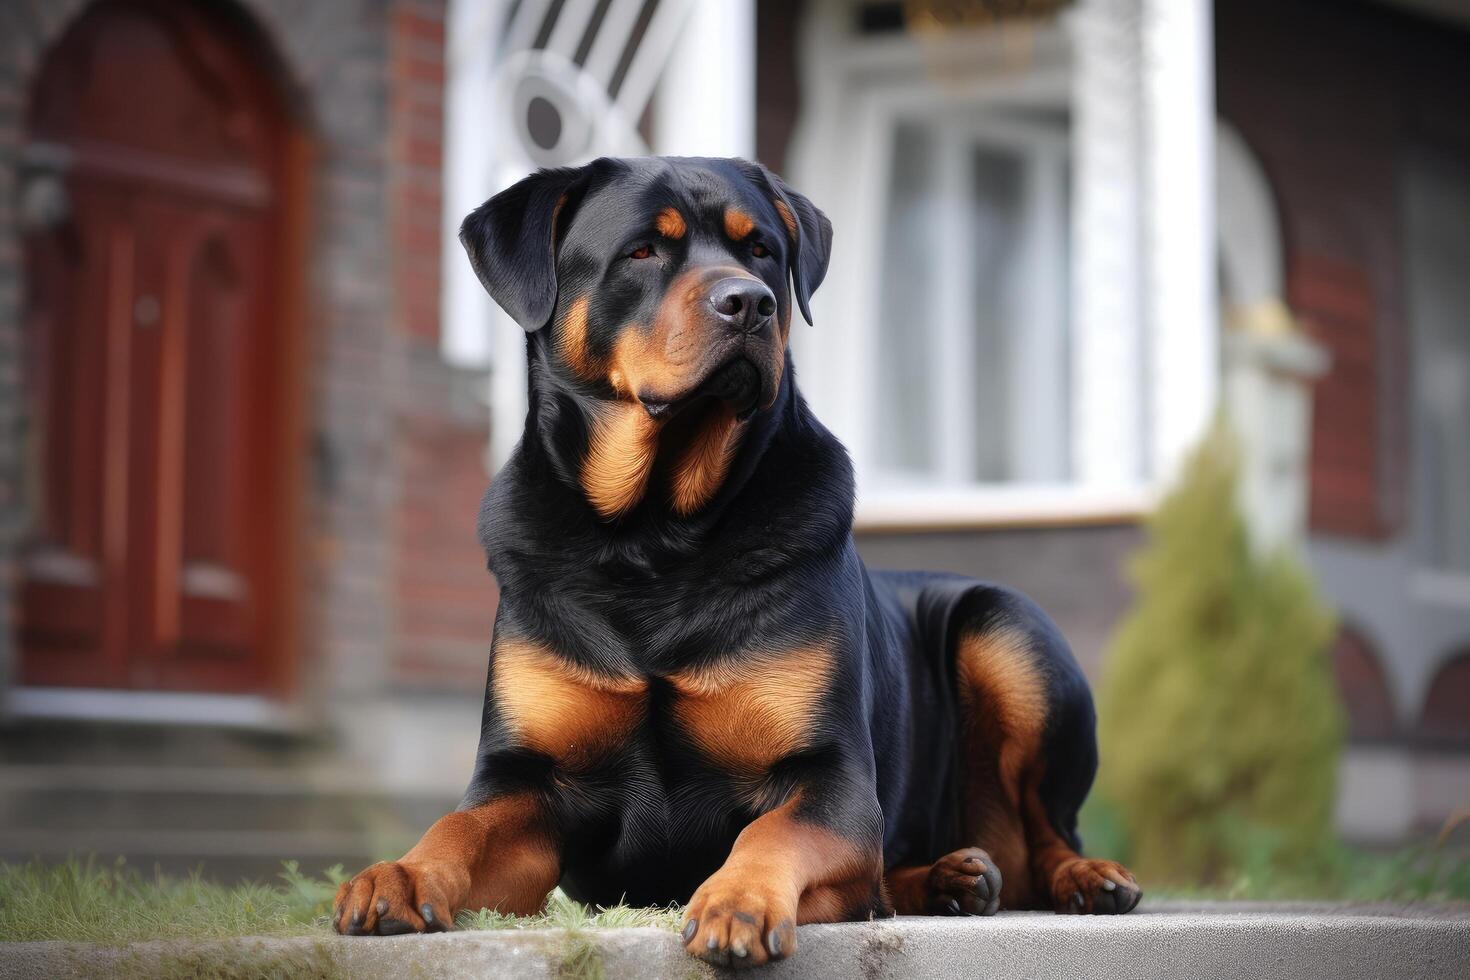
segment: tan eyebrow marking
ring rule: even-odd
[[[654,224],[655,230],[662,236],[672,239],[680,239],[686,234],[686,224],[681,214],[672,207],[666,207],[656,216]]]
[[[754,219],[748,214],[737,209],[731,208],[725,211],[724,218],[724,228],[728,237],[735,241],[741,241],[752,233],[756,227]]]

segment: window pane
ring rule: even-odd
[[[879,486],[1061,482],[1069,477],[1068,224],[1065,124],[1010,119],[963,128],[908,120],[897,125],[883,231],[877,367],[873,381],[875,473],[869,474]]]
[[[927,127],[903,123],[897,130],[883,242],[878,366],[876,428],[877,461],[885,476],[931,472],[937,463],[927,375],[933,360],[936,283],[931,233],[944,202],[938,200],[932,176],[934,161],[934,141]]]
[[[1470,424],[1470,323],[1464,311],[1470,310],[1470,222],[1470,182],[1462,170],[1426,154],[1410,163],[1405,176],[1406,206],[1406,258],[1411,326],[1414,340],[1416,494],[1420,559],[1436,569],[1470,573]]]
[[[1025,249],[1023,238],[1023,164],[1014,153],[979,148],[973,153],[971,215],[973,276],[969,288],[974,330],[973,398],[975,458],[973,478],[989,483],[1012,479],[1010,444],[1013,412],[1023,407],[1014,403],[1010,372],[1017,344],[1011,333],[1024,329]]]

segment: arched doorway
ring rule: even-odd
[[[25,224],[27,388],[29,392],[32,533],[21,567],[19,681],[27,685],[236,692],[283,692],[290,676],[292,527],[299,479],[299,322],[291,308],[294,285],[297,148],[282,93],[254,32],[227,8],[156,0],[104,0],[90,7],[46,55],[32,88],[21,204]]]

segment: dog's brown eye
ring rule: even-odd
[[[770,254],[769,250],[763,244],[755,243],[752,247],[752,254],[756,257],[764,257]]]
[[[645,259],[651,257],[653,253],[651,246],[647,245],[642,245],[632,251],[629,255],[630,258],[637,259]]]

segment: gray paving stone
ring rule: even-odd
[[[1470,977],[1470,906],[1282,906],[1218,904],[1154,906],[1119,918],[1010,913],[988,919],[902,918],[866,923],[802,927],[796,956],[759,973],[763,980],[790,978],[1007,978],[1319,978],[1336,980]],[[686,956],[673,933],[652,929],[612,929],[571,933],[551,930],[472,932],[376,939],[318,937],[189,943],[149,943],[117,948],[65,943],[0,944],[0,977],[264,976],[505,978],[512,980],[605,975],[609,978],[699,978],[725,975]]]

